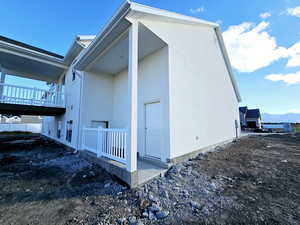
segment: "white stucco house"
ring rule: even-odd
[[[238,105],[240,96],[223,41],[219,25],[191,17],[130,2],[125,1],[103,30],[97,36],[78,36],[64,58],[60,60],[64,67],[51,78],[56,84],[56,90],[61,98],[58,105],[65,108],[64,112],[58,115],[44,117],[43,126],[43,134],[77,150],[91,152],[100,159],[104,167],[133,186],[141,182],[137,175],[143,161],[164,167],[200,151],[204,151],[210,147],[235,139],[240,134]]]

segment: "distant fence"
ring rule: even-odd
[[[29,123],[21,123],[17,124],[9,123],[0,123],[0,132],[14,132],[19,131],[24,132],[41,133],[42,125],[43,124]]]

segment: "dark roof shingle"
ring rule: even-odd
[[[246,118],[261,118],[260,110],[258,109],[248,109],[246,114]]]
[[[61,59],[62,59],[65,57],[60,55],[43,49],[30,45],[29,45],[25,43],[14,40],[0,35],[0,41],[6,42],[7,43],[15,45],[31,50],[48,55],[54,57]]]
[[[243,113],[246,113],[248,109],[248,107],[244,106],[246,107],[239,107],[239,111]]]

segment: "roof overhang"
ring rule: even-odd
[[[234,92],[235,90],[236,97],[239,103],[240,102],[242,101],[241,97],[236,80],[233,72],[232,68],[227,51],[225,45],[220,28],[219,26],[215,28],[216,35],[218,39],[218,40],[221,50],[226,66],[228,72],[233,86]]]
[[[79,56],[79,58],[75,65],[75,69],[82,70],[84,70],[93,60],[93,59],[97,57],[99,53],[100,52],[104,51],[107,47],[108,46],[123,33],[128,29],[131,24],[130,22],[125,19],[126,15],[129,13],[130,9],[130,4],[132,4],[128,1],[125,1],[106,25],[103,30],[99,33],[89,46],[89,47],[84,50]]]
[[[105,27],[102,32],[100,32],[92,42],[89,47],[81,52],[75,65],[75,69],[81,70],[85,70],[98,56],[101,52],[106,51],[113,42],[117,39],[129,28],[131,24],[127,17],[139,19],[140,18],[145,18],[155,20],[161,20],[189,24],[194,24],[211,27],[215,29],[216,35],[218,39],[223,57],[237,98],[238,102],[240,102],[241,98],[228,56],[222,36],[220,29],[218,24],[210,22],[196,18],[175,13],[143,5],[126,0],[117,11],[112,18]]]
[[[1,69],[4,73],[15,75],[46,81],[56,81],[60,76],[68,67],[60,56],[22,43],[8,39],[8,41],[4,39],[0,39],[0,63]]]
[[[114,42],[114,40],[118,38],[130,27],[131,23],[127,18],[128,15],[131,18],[138,18],[145,17],[153,19],[159,18],[160,20],[182,22],[180,23],[197,24],[201,24],[206,26],[210,26],[217,27],[219,24],[209,22],[192,17],[186,16],[179,14],[143,5],[126,0],[120,7],[102,31],[96,37],[87,49],[83,50],[75,65],[75,69],[81,70],[85,70],[97,55],[103,51]]]

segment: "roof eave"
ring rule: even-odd
[[[218,24],[210,22],[196,18],[175,13],[164,10],[151,7],[143,5],[126,0],[122,4],[117,11],[104,28],[96,37],[88,47],[83,51],[81,53],[75,65],[75,69],[82,70],[89,64],[89,57],[93,52],[101,43],[102,40],[111,32],[112,28],[118,24],[122,19],[125,19],[129,12],[138,12],[147,14],[151,14],[177,20],[185,21],[186,22],[208,26],[215,28],[217,28],[220,26]]]
[[[28,49],[18,46],[4,42],[0,41],[0,51],[12,54],[17,55],[21,57],[27,58],[55,66],[65,69],[67,69],[67,67],[68,66],[64,65],[63,60],[46,54],[41,53]]]
[[[74,59],[74,57],[72,57],[72,56],[80,54],[80,53],[84,47],[77,39],[77,36],[72,43],[71,47],[69,49],[66,54],[64,58],[64,63],[68,65],[70,65]]]
[[[181,21],[192,23],[199,24],[207,26],[215,27],[219,27],[219,24],[211,22],[197,18],[169,11],[148,6],[133,2],[131,2],[131,6],[130,7],[132,11],[140,12],[141,13],[150,14],[176,20]]]
[[[77,61],[75,65],[75,69],[82,70],[88,63],[88,59],[89,57],[97,47],[97,46],[101,44],[102,40],[108,35],[115,25],[119,23],[120,20],[124,19],[130,10],[130,8],[131,2],[127,0],[123,2],[123,3],[119,8],[114,15],[109,21],[104,28],[84,51],[82,51],[80,56]]]
[[[230,76],[231,81],[233,85],[234,90],[237,98],[238,102],[241,102],[242,101],[241,97],[236,80],[233,72],[232,68],[227,51],[225,45],[220,28],[219,26],[217,27],[215,27],[216,34],[220,45],[221,51],[223,55],[228,72]]]

